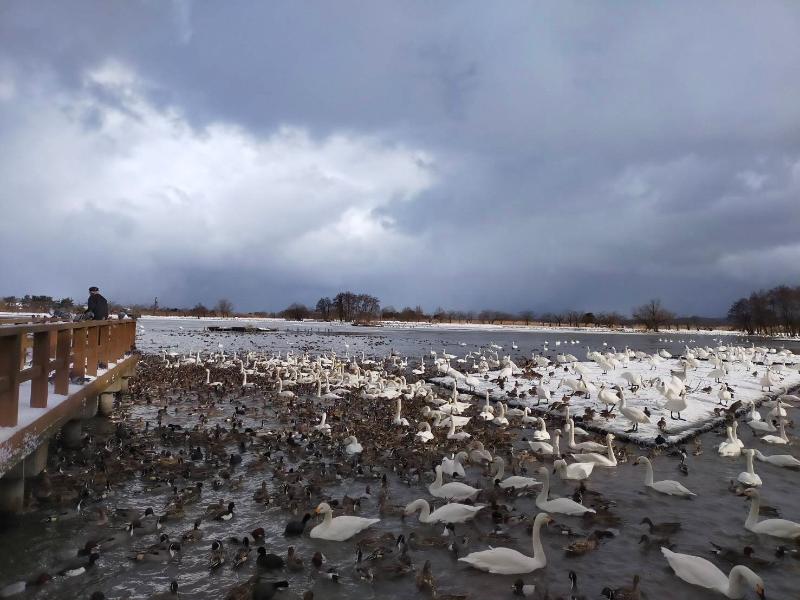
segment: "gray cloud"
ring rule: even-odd
[[[483,3],[214,4],[181,1],[126,3],[4,3],[0,11],[0,140],[6,158],[0,166],[0,260],[4,294],[36,290],[80,296],[91,279],[118,299],[186,304],[227,294],[242,308],[277,308],[345,288],[372,291],[387,304],[545,310],[562,307],[624,310],[654,295],[682,313],[721,314],[736,295],[800,277],[800,8],[789,3],[685,2],[662,4],[504,3],[502,11]],[[46,233],[46,244],[30,243],[33,229]]]

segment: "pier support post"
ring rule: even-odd
[[[76,416],[76,418],[83,419],[88,419],[92,418],[97,415],[98,411],[98,396],[92,396],[86,398],[80,411]]]
[[[99,414],[104,417],[108,417],[112,414],[114,405],[114,393],[110,392],[105,392],[100,395],[99,402]]]
[[[44,440],[36,449],[24,459],[23,469],[25,478],[30,478],[38,476],[43,471],[47,465],[48,452],[49,446],[49,440]]]
[[[24,506],[25,478],[24,480],[24,465],[20,463],[4,475],[0,480],[0,512],[9,513],[18,513],[22,511]]]
[[[81,421],[77,419],[71,420],[64,424],[61,430],[64,446],[70,449],[76,449],[81,447]]]

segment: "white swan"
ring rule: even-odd
[[[664,494],[685,497],[697,496],[692,492],[684,486],[678,482],[673,480],[669,480],[653,481],[654,474],[651,461],[647,457],[641,456],[635,460],[634,465],[644,464],[646,469],[644,485],[654,490]]]
[[[486,421],[492,421],[494,418],[494,408],[490,405],[489,398],[489,392],[488,389],[485,393],[485,402],[481,412],[478,416],[479,419]]]
[[[795,522],[784,519],[766,519],[759,522],[760,494],[755,488],[750,488],[744,491],[744,495],[751,498],[751,506],[745,524],[745,528],[754,533],[789,539],[800,539],[800,523]]]
[[[535,416],[531,416],[529,407],[525,406],[523,410],[523,414],[521,418],[522,424],[538,424],[539,417]]]
[[[503,457],[495,456],[492,465],[496,465],[495,472],[492,476],[492,481],[497,482],[500,487],[504,489],[512,488],[515,489],[523,489],[542,484],[539,481],[532,478],[520,476],[510,476],[503,479],[505,463]]]
[[[380,519],[366,518],[354,516],[340,516],[332,519],[332,510],[329,504],[322,502],[315,510],[315,514],[324,514],[324,521],[312,528],[309,534],[311,538],[315,538],[336,541],[345,541],[361,531],[380,521]]]
[[[582,463],[595,463],[599,466],[606,467],[616,467],[618,463],[615,455],[613,451],[613,447],[612,442],[614,438],[613,434],[609,433],[606,435],[607,443],[607,457],[597,453],[592,453],[572,454],[573,459]]]
[[[428,486],[429,491],[433,496],[450,500],[462,501],[468,499],[474,499],[481,490],[460,482],[450,482],[443,485],[442,478],[442,469],[440,465],[437,465],[435,470],[436,474],[436,480]]]
[[[680,417],[681,412],[687,409],[688,403],[685,390],[678,392],[671,387],[667,387],[664,393],[666,401],[662,408],[670,411],[670,417],[674,420],[687,420]],[[677,417],[673,417],[673,413],[677,413]]]
[[[430,425],[427,421],[423,421],[418,424],[419,431],[415,434],[415,438],[423,443],[430,441],[435,437],[431,430]]]
[[[780,445],[786,445],[790,443],[787,435],[785,431],[784,421],[781,417],[779,420],[778,429],[779,435],[767,435],[760,438],[762,442]]]
[[[532,537],[533,557],[525,555],[513,549],[500,547],[472,553],[459,559],[477,569],[491,573],[508,575],[528,573],[546,566],[547,562],[543,547],[541,543],[540,532],[542,526],[552,521],[547,513],[542,512],[536,515],[532,530]]]
[[[747,470],[740,473],[737,479],[740,482],[746,485],[753,486],[762,486],[762,479],[755,473],[753,463],[754,450],[750,449],[745,449],[741,451],[746,457]]]
[[[506,416],[506,412],[504,403],[498,401],[498,405],[499,413],[494,418],[492,422],[496,425],[501,426],[505,426],[509,424],[509,422]]]
[[[543,418],[539,417],[534,417],[539,426],[539,429],[533,432],[531,436],[532,439],[538,441],[548,441],[551,439],[550,435],[547,430],[546,423]]]
[[[579,443],[575,443],[574,421],[570,418],[567,423],[571,426],[568,431],[568,446],[571,450],[581,452],[603,452],[607,450],[607,446],[594,442],[588,441]]]
[[[331,434],[331,427],[326,421],[327,416],[326,412],[323,412],[321,418],[319,425],[314,426],[314,430],[318,431],[325,434]]]
[[[732,457],[738,457],[741,453],[741,448],[734,437],[732,426],[726,427],[727,439],[718,446],[718,452],[721,456]]]
[[[410,503],[405,507],[404,514],[410,515],[420,511],[419,518],[420,522],[429,524],[438,522],[449,523],[462,523],[474,518],[478,512],[486,506],[485,504],[469,505],[457,503],[449,503],[435,510],[431,514],[429,503],[424,499],[419,499]]]
[[[541,467],[536,471],[543,477],[543,486],[536,498],[536,506],[544,511],[564,514],[572,516],[578,516],[587,513],[596,513],[594,509],[588,508],[576,502],[569,498],[560,498],[548,499],[549,493],[549,473],[545,467]]]
[[[468,454],[462,451],[457,453],[453,458],[443,457],[441,465],[444,474],[450,476],[458,475],[462,478],[466,476],[463,466],[462,461],[468,459]]]
[[[451,418],[450,423],[449,430],[447,435],[447,439],[450,440],[462,441],[470,438],[472,436],[468,433],[463,431],[456,432],[456,426],[455,422]]]
[[[360,444],[355,436],[350,436],[344,440],[345,445],[345,451],[350,455],[362,453],[364,447]]]
[[[551,455],[560,456],[560,452],[559,447],[561,431],[557,429],[553,433],[553,444],[545,441],[527,441],[529,447],[533,452],[546,455]]]
[[[397,397],[396,401],[396,405],[395,414],[392,423],[396,426],[409,426],[409,421],[405,418],[401,417],[402,405],[402,397]]]
[[[717,591],[729,598],[736,600],[743,598],[745,594],[744,584],[748,583],[760,598],[765,598],[765,593],[763,580],[749,568],[742,565],[737,565],[732,568],[728,577],[711,562],[701,557],[673,552],[667,548],[661,547],[662,553],[677,576],[688,583]]]
[[[786,454],[784,455],[764,455],[758,449],[754,450],[755,456],[758,460],[772,464],[780,467],[789,468],[800,468],[800,460],[791,455]]]
[[[565,460],[559,459],[554,461],[554,472],[557,472],[561,479],[570,480],[583,480],[588,479],[592,472],[595,464],[590,462],[567,464]]]
[[[633,407],[628,407],[622,390],[618,388],[619,404],[619,412],[632,423],[632,427],[627,432],[633,432],[638,431],[639,424],[650,424],[650,419],[645,412],[641,409]]]

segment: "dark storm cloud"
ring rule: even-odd
[[[115,298],[188,304],[228,295],[242,308],[274,308],[345,288],[372,291],[387,304],[544,310],[564,307],[623,310],[656,295],[682,313],[720,314],[733,298],[757,286],[798,281],[800,265],[800,6],[780,2],[638,3],[504,3],[501,8],[483,3],[200,3],[182,2],[3,4],[0,12],[0,141],[10,158],[0,170],[2,292],[44,291],[80,295],[87,279],[101,277]],[[17,258],[31,228],[45,220],[49,241]]]

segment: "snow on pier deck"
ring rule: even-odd
[[[664,445],[678,444],[702,432],[713,429],[724,422],[724,411],[715,413],[714,409],[720,409],[718,394],[720,386],[709,374],[714,366],[707,361],[702,361],[697,369],[689,370],[686,377],[688,407],[680,414],[685,421],[671,420],[669,410],[664,410],[665,399],[657,389],[647,385],[658,377],[669,378],[672,370],[680,369],[678,358],[663,360],[655,369],[649,362],[631,360],[627,366],[611,370],[604,374],[600,366],[594,362],[580,362],[590,375],[586,378],[599,388],[604,384],[608,387],[619,385],[624,391],[627,406],[650,410],[650,424],[640,424],[637,432],[628,432],[632,425],[616,408],[608,419],[599,414],[605,407],[594,394],[589,398],[578,395],[568,397],[570,415],[580,421],[587,407],[597,410],[595,419],[582,421],[577,425],[589,431],[614,434],[616,438],[644,445],[655,445],[659,433],[665,440]],[[755,402],[757,406],[800,385],[800,355],[772,356],[774,362],[771,369],[778,374],[778,386],[763,390],[759,383],[767,368],[762,364],[757,364],[747,370],[742,363],[725,363],[730,373],[722,379],[735,391],[733,401],[742,400],[744,407],[739,411],[749,410],[749,401]],[[504,389],[499,388],[498,379],[499,369],[480,375],[472,375],[479,383],[472,388],[461,376],[456,378],[458,392],[477,396],[481,405],[488,389],[491,401],[504,401],[511,407],[529,407],[532,414],[564,414],[563,410],[555,411],[543,401],[537,405],[535,387],[539,380],[525,377],[520,369],[514,369],[514,373],[504,382]],[[552,366],[533,370],[543,375],[543,387],[551,392],[551,403],[559,402],[573,391],[561,382],[563,378],[577,379],[571,367]],[[635,392],[629,391],[627,382],[619,376],[626,371],[641,376],[645,385]],[[430,382],[452,390],[454,377],[450,376],[429,377]],[[666,431],[660,430],[657,425],[662,416],[666,421]],[[562,452],[566,447],[566,432],[562,433]],[[702,391],[710,387],[710,392]]]

